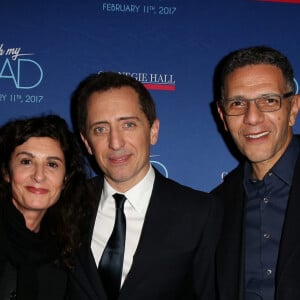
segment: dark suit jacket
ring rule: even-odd
[[[221,237],[219,244],[217,248],[216,259],[217,280],[219,299],[224,300],[230,300],[243,299],[244,269],[243,232],[243,225],[245,194],[243,187],[243,182],[244,166],[240,165],[236,169],[226,176],[223,183],[212,192],[218,198],[219,198],[224,206],[224,214]],[[292,187],[290,192],[279,252],[276,275],[275,300],[296,300],[300,299],[300,183],[300,157],[298,157],[294,173]]]
[[[172,300],[182,299],[186,300],[193,299],[214,300],[214,253],[216,234],[215,215],[215,202],[209,194],[190,189],[164,177],[156,171],[156,175],[153,190],[143,226],[141,235],[131,268],[120,292],[119,300]],[[97,272],[97,268],[90,249],[90,240],[88,245],[82,248],[78,255],[78,263],[73,273],[70,274],[70,300],[107,300],[104,289]],[[96,203],[102,194],[103,178],[96,177],[89,182],[85,197],[92,197]],[[90,223],[94,224],[95,214]]]

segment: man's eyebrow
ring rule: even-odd
[[[123,116],[125,117],[120,117],[117,119],[118,121],[135,120],[140,121],[140,118],[136,116]],[[90,129],[95,126],[100,125],[105,125],[105,124],[109,125],[109,121],[102,120],[104,121],[98,121],[93,123],[89,126],[89,130]]]
[[[225,100],[237,100],[235,99],[239,100],[256,99],[261,97],[265,97],[277,95],[281,95],[279,93],[275,92],[264,92],[266,93],[262,93],[253,98],[249,98],[242,95],[238,95],[230,97],[226,98],[228,99],[225,98]]]
[[[125,120],[132,120],[130,119],[140,120],[140,118],[136,116],[128,116],[126,117],[121,117],[117,120],[122,120],[120,121]]]
[[[96,125],[106,124],[110,124],[109,123],[108,121],[98,121],[93,123],[88,127],[91,128]]]

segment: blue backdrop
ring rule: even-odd
[[[140,80],[148,87],[156,102],[161,125],[159,142],[152,150],[151,159],[158,168],[170,177],[180,182],[198,189],[208,191],[221,182],[222,175],[236,166],[237,162],[228,149],[218,131],[211,109],[211,103],[213,99],[213,78],[214,68],[223,56],[233,50],[247,46],[265,44],[276,48],[288,56],[295,69],[295,80],[300,79],[300,42],[299,29],[300,1],[294,0],[289,3],[253,1],[249,0],[211,0],[207,1],[191,0],[123,0],[111,1],[89,0],[81,1],[61,0],[43,1],[3,1],[0,7],[0,125],[13,117],[30,116],[46,112],[56,113],[70,121],[69,106],[70,95],[80,81],[91,73],[108,70],[130,74]],[[296,123],[295,132],[300,132],[300,125]]]

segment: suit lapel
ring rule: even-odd
[[[77,255],[78,259],[78,265],[76,273],[77,279],[79,283],[82,287],[89,295],[90,299],[96,299],[107,300],[106,294],[101,280],[99,276],[97,266],[95,262],[94,257],[91,250],[91,241],[96,217],[101,194],[103,186],[103,177],[97,176],[90,180],[87,185],[84,191],[83,199],[89,199],[92,205],[91,209],[90,222],[87,235],[87,241],[85,245],[80,250]]]
[[[296,164],[293,178],[292,187],[290,193],[285,219],[280,246],[278,259],[277,270],[276,282],[279,283],[282,274],[284,270],[288,265],[289,261],[292,257],[293,252],[299,248],[300,244],[300,220],[299,216],[300,208],[300,200],[299,202],[300,188],[299,182],[300,174],[300,156],[299,156]]]
[[[159,245],[159,242],[164,239],[166,232],[170,231],[170,227],[174,220],[172,220],[172,206],[168,205],[170,197],[168,191],[164,188],[162,188],[164,180],[166,180],[163,176],[156,171],[154,186],[150,200],[149,206],[146,213],[141,235],[133,260],[131,268],[121,290],[121,294],[120,299],[122,299],[122,293],[128,294],[135,287],[135,283],[139,280],[139,275],[146,271],[144,265],[145,257],[153,256],[155,245]],[[168,222],[166,222],[166,217],[165,212],[166,210],[165,205],[170,212],[168,216]]]
[[[91,243],[91,241],[96,218],[100,199],[103,187],[104,179],[103,177],[98,176],[91,179],[91,180],[87,185],[85,192],[84,198],[89,198],[92,204],[92,214],[90,217],[91,220],[89,225],[88,240],[89,246]]]
[[[221,299],[242,299],[243,284],[244,278],[242,275],[244,272],[244,264],[243,235],[244,202],[245,197],[242,179],[243,177],[243,168],[241,165],[234,173],[228,176],[233,177],[228,180],[234,184],[226,184],[226,176],[225,179],[225,190],[221,189],[221,194],[215,193],[223,200],[224,209],[223,230],[217,251],[217,275],[220,288]],[[233,288],[234,286],[238,287],[238,290]]]
[[[77,278],[80,283],[85,291],[89,294],[90,299],[97,299],[106,300],[106,294],[101,280],[99,276],[96,264],[92,253],[89,247],[82,248],[78,256],[80,272],[77,272],[77,274],[81,274]]]

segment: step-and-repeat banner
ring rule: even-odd
[[[268,45],[281,51],[287,55],[294,66],[296,83],[300,78],[300,5],[299,0],[281,1],[231,0],[224,1],[220,0],[119,0],[113,1],[91,0],[77,0],[25,1],[2,1],[0,11],[0,125],[12,118],[37,115],[44,113],[56,113],[63,117],[70,123],[69,105],[70,95],[80,81],[91,73],[110,70],[131,75],[145,84],[155,99],[161,124],[159,142],[152,150],[150,160],[165,175],[189,186],[208,191],[221,182],[223,175],[236,166],[237,162],[226,145],[218,129],[212,109],[214,69],[223,56],[234,49],[254,45]],[[300,121],[295,127],[295,132],[300,132]]]

